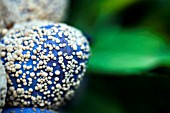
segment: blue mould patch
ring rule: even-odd
[[[46,109],[34,108],[4,108],[2,112],[3,113],[52,113],[52,112]]]
[[[87,40],[83,34],[78,30],[65,24],[53,24],[55,25],[37,26],[31,26],[24,29],[19,30],[15,33],[8,34],[4,39],[0,41],[2,47],[1,54],[2,58],[1,59],[6,68],[8,84],[7,99],[7,105],[12,106],[16,106],[39,107],[50,107],[55,105],[57,107],[61,105],[68,99],[72,96],[79,85],[82,78],[86,70],[86,64],[89,57],[90,48]]]

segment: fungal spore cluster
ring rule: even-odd
[[[86,70],[86,65],[89,55],[90,48],[87,40],[81,32],[75,28],[67,25],[58,23],[59,24],[51,24],[40,26],[36,26],[34,25],[30,26],[26,26],[21,29],[13,29],[1,40],[0,47],[1,59],[6,70],[7,74],[7,81],[8,85],[7,96],[6,100],[8,105],[13,106],[22,106],[44,107],[59,106],[72,96],[79,85],[82,78]]]

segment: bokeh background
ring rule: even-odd
[[[67,21],[67,23],[81,29],[90,39],[91,48],[92,48],[91,54],[86,75],[76,95],[72,101],[65,106],[62,110],[68,113],[170,113],[170,0],[82,0],[72,0],[70,6],[69,15]]]

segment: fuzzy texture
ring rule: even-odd
[[[0,0],[0,27],[10,28],[13,24],[21,22],[24,22],[37,19],[46,20],[57,22],[61,22],[65,20],[67,14],[67,10],[69,5],[69,0]]]
[[[8,75],[7,76],[8,89],[7,94],[7,105],[11,106],[48,107],[48,108],[53,107],[57,108],[61,105],[65,103],[65,101],[71,98],[78,87],[83,76],[86,70],[86,64],[89,57],[89,53],[90,49],[89,44],[87,40],[82,33],[82,32],[75,28],[69,26],[65,24],[47,24],[49,25],[40,26],[32,25],[19,28],[10,30],[10,31],[1,41],[0,48],[1,46],[1,59],[4,65]]]
[[[6,96],[7,87],[6,74],[4,66],[3,67],[1,60],[0,62],[0,113],[1,113],[2,109],[5,104],[5,100]]]
[[[31,26],[36,24],[37,26],[41,26],[49,24],[54,24],[54,22],[45,20],[34,20],[27,22],[23,22],[17,23],[12,26],[13,27],[9,29],[3,28],[4,27],[0,26],[0,40],[2,38],[8,33],[12,31],[14,30],[12,29],[23,29],[27,26]],[[0,24],[1,26],[1,22]]]
[[[4,35],[9,31],[5,28],[0,28],[0,39],[4,37],[2,36],[6,36]]]
[[[35,108],[4,108],[2,112],[3,113],[60,113],[58,112],[45,109]]]

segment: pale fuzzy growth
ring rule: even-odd
[[[5,36],[8,31],[8,29],[4,28],[0,25],[0,39],[4,37],[2,36]]]
[[[34,20],[27,22],[23,22],[17,23],[14,25],[12,29],[25,29],[27,27],[36,25],[37,26],[45,26],[50,24],[54,24],[54,22],[47,20],[49,21],[45,20]]]
[[[61,23],[55,24],[51,24],[40,26],[32,25],[19,28],[13,29],[7,34],[1,42],[0,46],[0,50],[3,63],[7,72],[7,80],[8,86],[7,99],[7,104],[11,106],[22,106],[45,107],[53,107],[57,108],[61,105],[65,103],[65,100],[70,99],[74,95],[75,91],[78,87],[86,70],[86,64],[89,57],[90,51],[89,43],[84,35],[77,29]]]
[[[69,4],[69,0],[0,0],[0,20],[2,21],[3,27],[9,27],[16,23],[23,22],[24,22],[37,19],[40,20],[47,20],[56,22],[60,22],[64,21],[67,15],[67,11]]]
[[[3,31],[6,32],[3,34],[7,35],[13,33],[17,30],[25,30],[25,28],[26,28],[30,29],[32,25],[33,26],[36,26],[34,25],[39,26],[45,26],[50,24],[54,24],[54,22],[45,20],[31,20],[33,21],[26,22],[22,22],[14,24],[12,28],[8,30],[9,29],[3,29],[7,31]]]
[[[2,109],[5,104],[6,93],[7,89],[7,85],[6,74],[4,66],[3,67],[1,60],[0,62],[0,111],[1,113]]]

